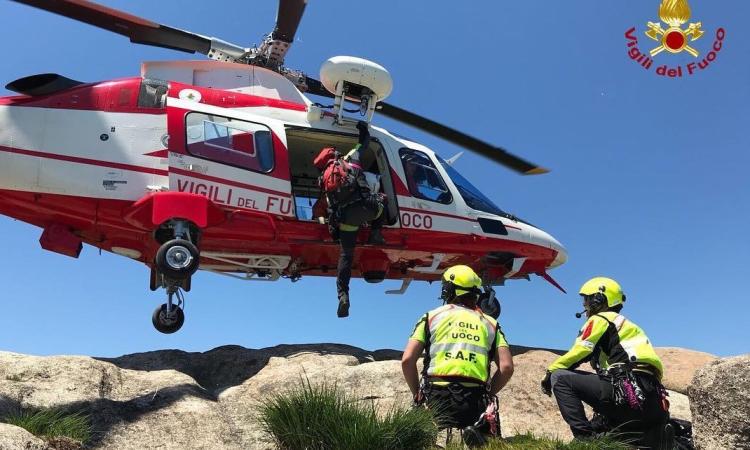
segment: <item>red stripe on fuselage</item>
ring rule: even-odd
[[[441,216],[473,222],[476,222],[476,220],[468,217],[455,215],[441,212],[432,211],[403,207],[398,208],[403,211],[414,212],[422,214],[435,215]],[[522,230],[522,228],[502,223],[504,227],[518,230]]]
[[[33,107],[53,109],[80,110],[85,110],[105,112],[162,115],[166,113],[166,109],[158,107],[150,108],[139,106],[139,95],[142,78],[138,77],[126,78],[80,85],[44,96],[16,96],[0,98],[0,105],[19,107]]]
[[[38,151],[22,149],[12,148],[4,146],[0,146],[0,151],[17,154],[75,163],[80,164],[113,168],[137,172],[154,174],[164,176],[168,175],[168,170],[133,165],[109,161],[97,160],[66,155],[56,154]]]
[[[87,243],[106,250],[116,246],[139,250],[142,254],[140,261],[150,264],[159,246],[153,235],[135,227],[123,220],[123,211],[135,202],[131,201],[7,190],[0,190],[0,213],[42,227],[50,223],[66,225]],[[445,265],[466,264],[476,268],[485,268],[497,280],[508,270],[502,267],[486,266],[482,258],[489,251],[503,251],[530,258],[516,277],[531,273],[541,273],[554,259],[556,252],[543,246],[507,239],[488,238],[477,240],[471,235],[449,232],[439,232],[385,227],[383,232],[388,242],[402,244],[394,248],[382,247],[356,246],[353,276],[362,276],[357,262],[373,252],[384,252],[391,262],[387,277],[396,279],[404,277],[402,261],[410,261],[419,266],[430,263],[432,253],[446,253]],[[330,268],[335,266],[340,250],[338,245],[328,240],[326,227],[313,221],[281,220],[276,221],[275,239],[259,238],[252,219],[257,216],[246,217],[236,208],[224,208],[232,219],[220,225],[204,229],[201,241],[201,250],[258,254],[272,254],[287,255],[304,262],[304,274],[324,276],[336,276]],[[417,280],[439,280],[440,273],[409,272],[409,276]]]
[[[245,189],[257,191],[287,198],[291,198],[291,194],[262,187],[243,183],[235,181],[212,176],[173,167],[169,171],[172,173],[189,177],[196,178],[217,183],[229,185]]]
[[[154,152],[145,153],[144,156],[150,156],[160,158],[167,158],[168,156],[168,150],[166,149],[161,149],[163,150],[152,151]]]
[[[84,110],[160,115],[167,113],[165,108],[147,108],[137,105],[142,80],[139,76],[85,84],[44,96],[16,96],[0,97],[0,105],[20,107],[35,107],[55,109]],[[233,91],[196,86],[175,82],[169,82],[168,96],[176,98],[182,89],[191,89],[201,93],[201,103],[227,108],[258,107],[268,107],[303,112],[307,111],[307,106],[303,104]]]
[[[227,108],[256,107],[269,107],[304,112],[308,109],[306,105],[283,100],[276,99],[220,89],[216,89],[200,86],[196,86],[175,82],[171,82],[168,94],[170,98],[179,98],[179,92],[185,89],[189,89],[199,92],[201,95],[200,103]]]
[[[405,207],[399,207],[399,210],[404,211],[420,213],[420,214],[433,215],[441,216],[450,218],[463,220],[471,222],[476,222],[476,220],[468,217],[455,215],[442,212],[439,212],[428,210],[417,209]]]

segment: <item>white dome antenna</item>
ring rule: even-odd
[[[389,96],[393,87],[392,79],[388,71],[383,67],[373,62],[360,58],[348,56],[337,56],[329,59],[322,64],[320,71],[321,84],[331,93],[335,95],[334,108],[337,118],[337,123],[343,123],[343,104],[345,99],[360,102],[362,113],[366,113],[366,121],[371,122],[376,104]]]

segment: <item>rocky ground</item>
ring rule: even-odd
[[[91,412],[95,434],[90,448],[115,449],[255,449],[272,448],[272,444],[260,428],[256,415],[259,402],[268,395],[298,385],[306,379],[313,383],[331,382],[384,410],[396,405],[408,405],[411,397],[400,373],[400,352],[392,350],[367,351],[351,346],[332,344],[284,345],[257,350],[234,346],[224,346],[202,353],[166,350],[108,358],[69,356],[40,357],[0,352],[0,408],[5,410],[22,407],[61,407]],[[559,415],[554,401],[540,393],[539,383],[546,366],[557,356],[551,351],[514,347],[515,375],[501,395],[500,401],[504,435],[531,431],[535,434],[569,438],[569,431]],[[673,416],[690,420],[691,416],[686,392],[694,371],[715,358],[708,354],[673,348],[657,349],[665,362]],[[16,427],[0,423],[0,449],[45,449],[47,444]]]
[[[695,411],[694,430],[696,447],[707,449],[750,449],[750,355],[739,356],[712,361],[697,371],[689,388],[689,394],[693,403],[691,407]]]

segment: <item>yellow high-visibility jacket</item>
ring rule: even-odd
[[[609,311],[594,315],[588,319],[581,329],[571,349],[552,363],[548,368],[549,372],[561,369],[572,369],[587,361],[592,361],[592,366],[604,369],[613,364],[630,363],[637,369],[649,371],[661,381],[663,374],[663,364],[655,352],[645,332],[636,324],[628,320],[623,315]]]
[[[424,374],[432,384],[447,384],[452,381],[482,384],[487,383],[490,372],[490,364],[498,347],[508,347],[505,337],[495,319],[477,310],[470,309],[459,305],[449,304],[428,312],[419,319],[410,338],[418,341],[425,345]]]

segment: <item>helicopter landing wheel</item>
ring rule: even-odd
[[[161,305],[155,309],[152,315],[152,322],[157,331],[166,334],[170,334],[179,330],[184,323],[185,317],[183,308],[184,300],[181,293],[178,288],[168,288],[168,299],[167,303]],[[172,299],[174,294],[177,294],[178,304],[173,304]]]
[[[494,290],[491,285],[484,285],[484,291],[479,297],[477,304],[482,311],[486,314],[496,319],[496,321],[501,313],[501,305],[498,299]]]
[[[157,331],[166,334],[170,334],[179,330],[184,323],[184,313],[182,309],[176,306],[172,307],[171,315],[167,311],[167,304],[165,303],[156,308],[152,316],[152,322]]]
[[[199,263],[199,253],[198,249],[192,242],[182,239],[173,239],[162,244],[157,253],[154,262],[158,270],[168,278],[175,280],[183,280],[191,276],[198,269]]]

